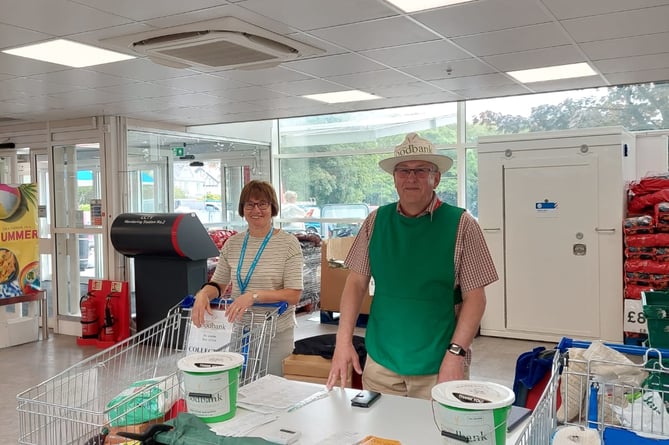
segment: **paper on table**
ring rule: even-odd
[[[249,410],[266,413],[284,411],[289,409],[303,400],[322,391],[309,385],[272,375],[267,375],[238,389],[237,405]]]
[[[248,411],[242,409],[238,409],[233,418],[226,421],[213,424],[209,427],[218,435],[238,437],[247,436],[251,431],[260,426],[273,421],[279,417],[275,414],[266,414]]]
[[[345,431],[341,432],[337,432],[318,442],[316,445],[333,445],[352,444],[356,444],[360,441],[363,436],[362,434],[355,432],[348,432]]]

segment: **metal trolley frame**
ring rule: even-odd
[[[563,338],[557,347],[558,351],[554,356],[550,378],[528,422],[518,437],[515,445],[546,445],[552,443],[552,438],[559,427],[572,426],[597,430],[603,445],[623,445],[669,444],[669,414],[666,409],[669,404],[669,369],[667,359],[669,351],[628,345],[603,343],[608,347],[625,355],[628,360],[624,362],[610,359],[594,358],[587,360],[582,357],[570,357],[569,349],[587,349],[592,343]],[[651,400],[660,400],[653,410],[641,407],[640,400]],[[611,369],[616,368],[618,379],[612,379],[611,375],[602,374],[602,369]],[[641,384],[634,383],[635,378],[644,380]],[[558,413],[559,405],[563,405],[563,410]]]
[[[70,367],[44,382],[17,395],[19,426],[18,444],[49,445],[95,443],[96,437],[106,432],[125,429],[129,417],[146,418],[145,412],[159,410],[167,414],[172,403],[183,398],[180,374],[177,370],[177,361],[186,355],[185,347],[190,329],[190,316],[193,298],[189,296],[171,310],[165,319],[98,353]],[[267,373],[270,343],[275,334],[277,317],[287,309],[287,303],[255,305],[243,315],[242,321],[234,322],[230,344],[220,349],[240,353],[246,358],[240,376],[240,386],[254,381]],[[141,386],[141,394],[133,393],[119,401],[119,394],[126,393],[136,382],[150,380]],[[224,309],[231,300],[215,301],[212,308]],[[161,416],[156,422],[164,420]]]

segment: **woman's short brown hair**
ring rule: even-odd
[[[278,215],[279,209],[277,196],[274,188],[268,181],[252,180],[244,186],[240,194],[238,208],[238,212],[241,217],[244,217],[244,205],[252,198],[259,200],[265,200],[271,204],[272,213],[271,214],[273,217]]]

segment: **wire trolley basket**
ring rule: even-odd
[[[168,312],[166,318],[118,343],[70,367],[51,378],[17,395],[17,409],[19,416],[19,444],[48,445],[73,444],[102,445],[103,434],[118,431],[132,431],[135,424],[139,432],[148,424],[161,422],[170,418],[170,410],[183,401],[183,388],[181,376],[177,369],[177,361],[187,354],[188,339],[191,334],[191,310],[194,299],[190,295]],[[232,324],[229,343],[215,350],[241,353],[244,357],[244,363],[240,372],[240,387],[267,374],[271,340],[275,334],[277,317],[287,309],[287,303],[255,305],[245,312],[241,320]],[[213,309],[224,309],[232,300],[212,301]]]
[[[564,337],[557,347],[552,366],[550,378],[528,422],[518,437],[515,445],[545,445],[553,443],[562,432],[579,435],[580,443],[600,443],[606,445],[634,445],[669,444],[669,351],[650,348],[609,343],[577,341]]]

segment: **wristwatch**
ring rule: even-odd
[[[455,343],[451,343],[448,347],[448,352],[449,352],[456,355],[462,356],[466,356],[466,350],[461,346]]]

